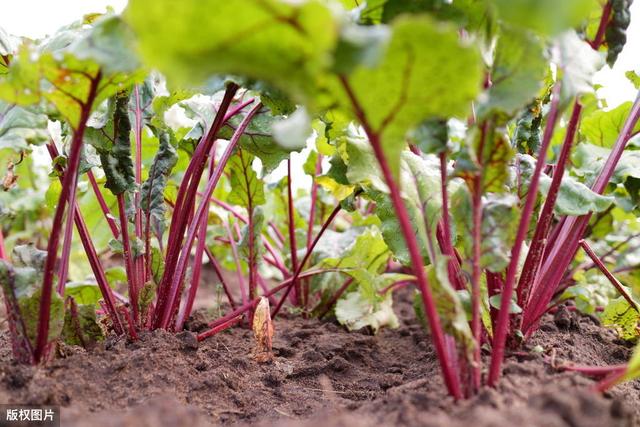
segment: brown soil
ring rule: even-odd
[[[277,319],[274,345],[275,363],[258,365],[251,357],[253,344],[251,331],[238,328],[217,335],[198,344],[191,332],[174,335],[161,331],[144,334],[138,342],[110,339],[89,353],[79,348],[66,348],[67,355],[44,367],[19,366],[12,362],[6,333],[0,337],[0,403],[58,404],[62,406],[62,423],[66,426],[197,426],[237,424],[299,426],[514,426],[640,426],[640,381],[624,384],[603,397],[588,390],[593,381],[575,373],[559,372],[549,365],[550,359],[593,365],[622,363],[629,359],[631,348],[589,317],[576,317],[560,331],[550,315],[527,347],[542,346],[544,354],[524,351],[509,356],[504,366],[504,376],[498,389],[485,389],[468,401],[455,403],[445,395],[434,353],[408,302],[398,301],[396,308],[401,318],[401,328],[394,330],[382,330],[376,337],[365,332],[347,332],[335,323],[287,317]],[[203,326],[202,320],[192,320],[188,326],[194,331]]]

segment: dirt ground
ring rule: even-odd
[[[445,395],[434,352],[408,301],[402,294],[395,305],[402,325],[396,330],[383,330],[375,336],[367,332],[348,332],[332,321],[306,320],[294,317],[277,317],[274,343],[275,361],[270,364],[259,364],[252,359],[253,337],[250,330],[235,328],[198,343],[192,331],[174,335],[161,331],[143,334],[138,342],[128,342],[123,339],[109,339],[90,353],[80,348],[66,348],[67,355],[44,367],[19,366],[13,362],[6,332],[0,338],[0,403],[61,404],[63,426],[184,426],[193,427],[213,425],[311,426],[475,426],[640,426],[640,381],[628,383],[603,396],[588,391],[592,380],[575,373],[559,372],[550,365],[551,360],[593,365],[624,363],[630,356],[631,346],[615,338],[614,333],[599,326],[596,319],[575,315],[571,325],[561,324],[548,315],[539,332],[522,351],[510,356],[504,365],[505,375],[498,389],[484,389],[473,399],[456,403]],[[194,332],[204,328],[205,311],[201,309],[188,325]],[[539,344],[544,353],[527,351]]]

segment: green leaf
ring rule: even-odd
[[[582,119],[580,126],[580,134],[585,137],[589,143],[606,148],[612,148],[616,140],[620,134],[632,107],[632,102],[626,102],[613,109],[607,111],[599,109],[594,111],[590,114]],[[632,132],[633,133],[640,131],[640,123],[637,123]]]
[[[614,201],[614,197],[610,196],[604,196],[593,192],[590,188],[569,175],[564,175],[561,182],[556,202],[554,206],[554,212],[558,215],[580,216],[593,212],[601,212],[606,210]],[[522,184],[527,185],[534,170],[536,161],[533,157],[526,155],[519,155],[519,162],[522,180]],[[551,185],[552,178],[545,174],[541,174],[539,184],[539,192],[544,198],[547,194]]]
[[[436,305],[437,310],[444,330],[455,338],[459,345],[464,348],[466,356],[470,359],[474,345],[474,341],[467,317],[460,296],[453,288],[449,282],[447,264],[447,258],[442,256],[438,258],[434,265],[430,265],[426,267],[428,278]],[[414,299],[413,305],[417,315],[425,328],[429,328],[424,311],[424,306],[420,293],[416,292]]]
[[[389,39],[390,32],[388,27],[379,25],[375,26],[364,26],[352,24],[344,27],[341,32],[340,37],[334,55],[334,60],[333,71],[339,74],[348,74],[360,65],[372,67],[376,65],[383,54]]]
[[[633,0],[612,0],[611,3],[612,8],[611,13],[611,17],[607,25],[605,33],[605,37],[607,48],[607,62],[611,68],[613,67],[620,53],[623,49],[626,43],[627,39],[626,31],[629,26],[631,17],[631,7]]]
[[[429,264],[428,242],[429,234],[433,239],[441,207],[439,171],[435,165],[406,151],[403,155],[403,197],[409,216],[417,237],[424,263]],[[395,209],[388,194],[384,192],[371,189],[366,191],[366,196],[376,203],[375,212],[381,222],[381,230],[387,244],[399,262],[405,265],[411,265],[411,260]]]
[[[128,112],[129,98],[129,92],[119,92],[114,99],[115,107],[113,119],[114,127],[114,139],[113,145],[110,150],[99,150],[100,157],[102,165],[106,178],[106,182],[105,187],[111,191],[114,195],[118,195],[133,189],[135,183],[133,167],[133,163],[131,157],[131,125]]]
[[[590,144],[583,143],[577,146],[573,155],[572,159],[575,166],[574,173],[585,180],[586,184],[589,185],[593,182],[600,172],[610,154],[609,149]],[[625,150],[617,164],[610,182],[615,184],[624,183],[630,178],[640,179],[640,151],[630,150]]]
[[[104,335],[100,327],[97,322],[95,308],[93,304],[89,305],[78,304],[75,309],[75,314],[72,310],[71,306],[66,310],[61,337],[64,342],[69,345],[74,345],[89,348],[98,342],[104,340]]]
[[[299,101],[316,91],[316,77],[328,64],[328,54],[333,48],[337,35],[337,28],[330,10],[319,1],[241,0],[186,0],[178,4],[171,0],[158,0],[151,4],[142,0],[131,0],[125,12],[125,17],[137,34],[142,55],[149,65],[160,70],[170,78],[188,82],[203,80],[214,74],[234,74],[266,81]]]
[[[262,162],[264,175],[268,174],[274,170],[283,160],[289,158],[291,151],[295,151],[299,148],[285,148],[283,145],[276,143],[273,132],[275,124],[284,118],[274,116],[265,111],[255,115],[247,127],[246,131],[240,138],[238,143],[241,149],[259,158]],[[219,134],[220,138],[230,139],[235,129],[242,120],[243,115],[237,115],[229,120],[225,126],[223,126]]]
[[[98,305],[98,301],[103,297],[99,288],[96,283],[74,282],[70,282],[65,285],[65,299],[68,297],[72,297],[79,305],[89,305],[93,306]]]
[[[488,113],[496,111],[512,116],[520,109],[538,95],[548,68],[548,63],[544,54],[544,47],[540,40],[532,35],[519,29],[503,28],[497,43],[492,66],[491,77],[493,84],[488,91],[488,97],[486,103],[480,105],[479,116],[483,117]]]
[[[0,26],[0,75],[6,73],[9,63],[11,57],[16,50],[16,47],[13,38]]]
[[[286,150],[300,150],[306,147],[307,140],[312,135],[311,120],[304,107],[300,107],[287,118],[273,123],[272,128],[273,136],[275,141]]]
[[[100,79],[94,104],[98,105],[104,100],[131,85],[141,77],[137,60],[130,47],[133,45],[132,33],[119,17],[107,16],[97,20],[93,25],[86,25],[80,21],[62,29],[51,37],[37,44],[23,44],[18,52],[13,58],[8,71],[0,81],[0,98],[12,103],[27,105],[45,101],[56,107],[57,113],[75,129],[79,123],[83,104],[87,102],[92,82]]]
[[[4,260],[0,260],[0,283],[3,289],[6,303],[10,313],[14,343],[18,342],[23,351],[14,349],[14,354],[22,361],[29,360],[30,356],[23,350],[35,348],[37,335],[40,304],[42,274],[47,252],[38,250],[32,245],[23,245],[14,247],[12,255],[13,265]],[[51,301],[48,337],[48,341],[52,341],[58,338],[62,330],[64,315],[64,303],[61,297],[54,291]],[[29,342],[25,347],[25,339]]]
[[[411,143],[416,145],[424,154],[439,154],[447,151],[448,135],[448,130],[447,121],[442,119],[429,119],[419,124],[414,130],[409,133],[408,138]]]
[[[393,173],[398,176],[400,168],[400,154],[405,147],[404,137],[408,130],[428,118],[464,115],[468,110],[479,89],[482,77],[480,57],[477,51],[461,44],[456,28],[435,21],[426,16],[410,17],[405,16],[395,20],[392,26],[392,35],[384,56],[375,67],[360,66],[347,76],[348,83],[372,130],[380,135],[383,149]],[[338,95],[346,110],[352,111],[347,95],[343,91]]]
[[[555,214],[561,216],[578,216],[585,215],[591,212],[601,212],[606,210],[613,202],[615,198],[608,196],[603,196],[594,192],[588,187],[569,176],[565,175],[562,180],[554,209]],[[546,196],[551,184],[552,178],[547,175],[543,174],[540,177],[540,185],[539,190],[542,195]]]
[[[575,31],[569,31],[558,37],[557,42],[559,56],[556,60],[560,66],[562,82],[561,91],[561,97],[565,102],[570,100],[575,96],[594,92],[593,83],[593,77],[604,65],[604,60],[601,54],[593,50],[587,42],[581,39]]]
[[[349,292],[336,303],[335,312],[338,322],[344,325],[350,330],[358,330],[364,327],[371,327],[375,333],[383,326],[387,326],[391,328],[396,328],[400,325],[392,307],[392,293],[388,292],[380,301],[373,302],[364,297],[360,292]]]
[[[491,306],[492,307],[496,309],[501,309],[502,294],[498,294],[489,298],[489,302]],[[513,298],[509,307],[509,313],[514,314],[518,314],[522,312],[522,309]]]
[[[161,283],[162,277],[164,274],[165,264],[163,255],[161,251],[155,247],[151,247],[151,270],[153,279],[155,284],[158,285]]]
[[[482,132],[475,127],[468,135],[467,142],[456,161],[455,174],[464,180],[469,188],[473,189],[476,184],[475,178],[477,173],[481,173],[481,193],[489,192],[502,193],[508,189],[507,185],[510,175],[510,164],[514,153],[504,128],[489,126],[483,138]],[[477,152],[482,144],[481,160],[477,158]]]
[[[227,170],[230,175],[231,191],[228,197],[228,202],[247,208],[253,209],[257,206],[266,202],[264,191],[264,182],[257,175],[252,166],[254,158],[255,157],[241,149],[231,158],[227,164]]]
[[[539,151],[539,147],[541,140],[542,104],[541,99],[535,99],[526,109],[517,120],[513,138],[518,152],[525,154],[533,155]]]
[[[36,145],[41,145],[49,140],[49,134],[47,130],[47,116],[16,105],[11,105],[4,102],[0,101],[0,150],[7,149],[12,150],[17,153],[31,150],[31,146]]]
[[[147,282],[143,287],[140,292],[139,296],[138,301],[139,306],[142,313],[146,313],[147,309],[154,300],[156,295],[156,284],[152,282]]]
[[[247,224],[241,229],[241,239],[238,248],[240,252],[249,265],[257,265],[260,255],[263,251],[262,241],[260,237],[265,223],[264,211],[259,207],[254,208],[252,213],[253,235],[253,251],[249,251],[251,238],[249,227]],[[253,259],[249,256],[253,254]]]
[[[609,302],[601,316],[601,319],[604,326],[612,327],[619,333],[620,337],[626,340],[636,340],[640,334],[640,315],[623,297],[619,297]]]
[[[323,267],[332,268],[338,268],[342,269],[364,285],[368,284],[370,276],[359,276],[365,272],[375,276],[380,273],[389,258],[390,252],[380,232],[377,228],[367,228],[353,240],[353,234],[361,230],[355,230],[349,234],[343,233],[340,239],[332,245],[341,252],[334,252],[332,257],[323,259],[321,263]],[[373,288],[369,287],[366,293],[370,297],[373,293]],[[352,243],[345,248],[344,243]],[[326,246],[329,242],[322,242]],[[344,248],[340,251],[340,245]]]
[[[517,197],[513,195],[501,195],[493,193],[487,193],[482,200],[481,253],[480,263],[482,267],[492,272],[502,272],[510,262],[512,246],[514,242],[517,229],[519,214]],[[451,197],[451,210],[462,248],[468,260],[472,258],[472,217],[471,200],[468,189],[461,186]]]
[[[635,71],[631,70],[625,72],[625,76],[634,86],[637,90],[640,90],[640,77]]]
[[[499,19],[519,28],[528,28],[544,36],[552,36],[568,29],[576,27],[589,16],[593,2],[589,0],[564,0],[560,2],[553,0],[491,0],[489,3],[493,5]]]
[[[159,144],[157,154],[156,152],[147,180],[141,185],[140,200],[140,206],[143,211],[149,215],[149,221],[153,220],[158,235],[161,235],[164,229],[165,219],[165,202],[164,193],[168,178],[177,162],[178,156],[174,147],[171,142],[171,138],[172,134],[168,131],[160,130],[158,133]]]

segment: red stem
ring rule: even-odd
[[[260,298],[255,298],[255,299],[246,303],[220,318],[208,324],[209,328],[215,328],[226,323],[230,320],[235,318],[245,312],[251,309],[259,302]],[[263,296],[269,297],[286,288],[290,290],[293,277],[285,280],[273,288]],[[298,279],[306,278],[325,273],[339,271],[334,269],[328,269],[326,270],[313,270],[307,271],[298,275]],[[206,332],[202,333],[206,335]]]
[[[170,317],[175,311],[175,307],[181,282],[184,274],[190,253],[200,221],[204,218],[208,204],[208,200],[211,196],[236,145],[254,116],[262,107],[262,103],[257,103],[247,114],[235,131],[220,160],[215,169],[214,173],[209,180],[204,194],[204,198],[199,205],[193,221],[190,224],[184,244],[182,245],[178,260],[171,277],[170,286],[166,303],[156,318],[155,327],[166,329],[170,321]],[[193,198],[196,194],[197,188],[193,188]]]
[[[525,240],[535,206],[540,178],[553,132],[558,118],[558,107],[560,96],[561,81],[558,81],[554,87],[550,110],[535,168],[530,183],[523,210],[518,227],[515,242],[511,252],[511,258],[507,270],[504,288],[502,293],[500,311],[498,315],[497,326],[493,340],[493,349],[488,380],[489,386],[496,386],[501,375],[501,365],[503,360],[507,334],[510,328],[510,314],[509,310],[515,282],[521,250]]]
[[[0,260],[5,260],[9,259],[7,257],[5,246],[3,233],[1,227],[0,228]]]
[[[539,269],[547,243],[547,239],[553,218],[553,212],[559,192],[563,176],[565,171],[580,118],[582,107],[576,98],[570,120],[568,124],[560,154],[556,163],[552,181],[536,226],[536,227],[521,275],[517,286],[518,305],[526,310],[526,306],[528,302],[529,294],[533,291],[532,286]]]
[[[290,276],[289,270],[285,267],[284,263],[281,258],[277,253],[275,249],[266,237],[261,236],[261,238],[266,250],[273,256],[273,260],[267,260],[268,262],[271,261],[272,265],[280,270],[284,274],[285,278]],[[243,223],[247,224],[248,222],[247,218],[239,213],[230,205],[222,201],[215,198],[214,196],[209,199],[214,203],[226,210]],[[270,221],[270,226],[275,230],[275,226]]]
[[[553,245],[545,256],[545,260],[541,269],[541,273],[536,276],[534,287],[540,286],[538,296],[530,298],[530,304],[523,316],[522,330],[527,337],[535,330],[540,318],[547,308],[566,270],[575,256],[580,240],[584,234],[591,217],[591,213],[578,217],[567,217],[558,231]],[[639,92],[614,146],[601,171],[592,187],[592,191],[602,194],[612,176],[640,115],[640,92]]]
[[[306,247],[308,251],[312,242],[313,228],[315,224],[316,208],[318,188],[316,177],[321,175],[322,169],[322,154],[319,153],[316,161],[315,170],[315,174],[312,178],[311,198],[311,202],[308,225]],[[303,306],[306,308],[308,304],[309,294],[310,289],[308,281],[305,280]]]
[[[114,329],[117,334],[121,334],[125,331],[117,312],[114,296],[103,269],[98,255],[80,210],[76,202],[74,205],[74,219],[79,236],[99,288],[105,302],[106,310],[111,318],[113,323]],[[52,160],[59,156],[58,150],[54,143],[51,143],[46,146]],[[60,177],[61,182],[64,171],[59,167]]]
[[[207,217],[205,216],[201,221],[199,226],[197,239],[198,239],[192,267],[192,277],[185,303],[180,310],[176,321],[175,330],[179,331],[183,329],[184,321],[190,316],[199,286],[202,267],[202,259],[206,243]],[[215,165],[215,157],[216,145],[214,141],[209,157],[209,178],[213,174]],[[210,203],[206,201],[207,205],[206,209],[208,212]]]
[[[128,228],[128,222],[126,214],[125,198],[124,193],[116,195],[117,198],[120,222],[120,226],[122,235],[123,253],[128,284],[129,296],[129,301],[132,308],[134,322],[137,326],[139,317],[138,304],[138,290],[135,280],[135,269],[133,261],[131,249],[130,238]]]
[[[444,335],[431,290],[424,268],[422,256],[417,241],[407,210],[401,197],[400,189],[396,183],[382,148],[379,136],[370,126],[365,114],[353,92],[345,76],[340,76],[341,83],[350,100],[355,114],[367,134],[378,162],[390,191],[390,196],[398,217],[399,222],[410,256],[413,268],[421,293],[426,315],[428,319],[438,359],[440,363],[444,380],[450,394],[456,399],[461,399],[462,395],[458,376],[454,370],[447,355],[444,339]]]
[[[99,205],[110,228],[113,236],[115,239],[119,239],[119,230],[116,222],[110,210],[98,185],[93,173],[90,169],[87,173],[88,178]]]
[[[222,285],[230,305],[233,309],[237,305],[233,298],[228,285],[224,277],[223,273],[222,268],[218,261],[205,244],[204,249],[206,254],[219,280]]]
[[[581,240],[580,245],[587,255],[591,258],[594,263],[607,278],[610,282],[622,296],[636,312],[640,313],[640,308],[637,304],[624,288],[623,286],[612,273],[608,270],[606,266],[600,259],[597,255],[585,240]]]
[[[627,369],[623,370],[613,371],[610,375],[606,377],[594,386],[594,390],[601,393],[604,392],[613,387],[625,379],[628,374]]]
[[[628,365],[624,364],[607,366],[592,366],[578,365],[568,364],[566,365],[558,366],[558,369],[562,371],[567,371],[578,372],[588,376],[595,377],[600,377],[608,375],[614,373],[620,373],[626,371]]]
[[[291,163],[290,159],[287,159],[287,183],[288,205],[288,229],[292,271],[298,271],[297,248],[295,232],[294,212],[293,203],[292,186],[291,167]],[[298,281],[293,281],[294,293],[292,298],[294,305],[299,305],[301,302],[301,291]]]
[[[137,84],[134,88],[135,104],[135,125],[134,129],[136,157],[135,158],[135,181],[137,189],[134,194],[135,218],[135,233],[137,238],[143,242],[143,237],[142,220],[143,214],[140,201],[140,189],[142,181],[142,133],[143,129],[142,116],[142,112],[140,100],[139,88]],[[140,290],[145,282],[146,271],[144,263],[145,257],[140,254],[134,258],[134,265],[136,277],[136,285]]]
[[[166,312],[167,300],[172,289],[172,282],[181,251],[183,239],[189,221],[190,213],[193,209],[198,186],[206,163],[206,156],[209,152],[218,133],[227,118],[226,113],[239,87],[231,83],[226,89],[225,94],[210,128],[203,140],[199,143],[186,170],[177,194],[173,217],[177,219],[171,222],[168,237],[164,274],[158,287],[158,295],[156,308],[154,312],[154,322],[155,328],[161,323],[160,314]]]
[[[482,159],[489,125],[486,121],[482,124],[480,139],[477,151],[477,157],[480,169],[475,175],[473,180],[472,197],[472,265],[471,290],[471,305],[472,309],[471,330],[476,344],[473,350],[473,355],[474,363],[471,369],[471,373],[470,377],[471,383],[469,388],[473,393],[480,388],[482,361],[480,356],[481,328],[481,291],[480,286],[482,271],[480,263],[482,252],[481,244],[482,238],[482,219],[483,215],[482,195],[483,191],[482,168],[484,167]]]
[[[197,335],[197,341],[201,341],[214,335],[235,325],[239,323],[242,319],[240,316],[235,318],[227,321],[218,326],[207,331]]]
[[[354,280],[353,277],[348,277],[338,290],[326,304],[324,304],[322,311],[318,314],[318,318],[321,319],[328,314],[331,309],[348,288]]]
[[[61,260],[67,260],[70,258],[72,238],[73,236],[73,220],[74,216],[68,211],[65,223],[63,242],[63,246],[61,256]],[[64,296],[64,290],[68,275],[69,263],[64,261],[59,264],[58,282],[57,291],[60,296]],[[73,205],[75,206],[75,196],[72,200]]]
[[[233,257],[235,262],[238,280],[239,287],[241,291],[241,299],[243,304],[247,303],[247,298],[246,285],[242,269],[242,267],[235,239],[231,230],[228,223],[225,223],[227,233],[232,250]]]
[[[95,77],[91,79],[87,101],[81,105],[81,111],[78,126],[74,131],[70,149],[67,170],[63,180],[62,189],[52,224],[51,233],[47,247],[47,257],[45,263],[41,298],[40,299],[38,327],[34,356],[36,364],[46,358],[46,351],[48,342],[50,309],[52,296],[55,265],[57,261],[57,253],[65,210],[68,200],[70,207],[75,199],[77,187],[78,170],[80,161],[84,132],[86,128],[86,123],[90,115],[92,106],[97,95],[98,85],[101,79],[100,70]],[[69,259],[63,259],[61,263],[66,263]]]
[[[317,234],[309,249],[306,253],[302,261],[299,265],[293,276],[289,279],[291,283],[275,308],[271,315],[273,320],[283,305],[291,290],[294,286],[301,274],[301,271],[303,267],[309,259],[315,247],[322,236],[333,220],[341,210],[341,206],[339,203],[334,209],[322,226],[321,230]]]
[[[604,6],[603,11],[597,32],[597,33],[593,41],[590,41],[589,43],[593,49],[597,51],[604,41],[605,39],[606,28],[608,24],[610,17],[612,9],[611,1],[607,1],[606,5]]]

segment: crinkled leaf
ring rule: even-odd
[[[541,99],[536,99],[530,104],[517,120],[515,129],[513,139],[517,148],[518,153],[533,155],[539,151],[539,147],[541,140],[542,104]]]
[[[164,229],[165,217],[165,205],[164,194],[168,178],[170,174],[177,162],[178,156],[174,147],[171,142],[171,136],[170,131],[160,131],[158,136],[159,142],[158,150],[155,156],[147,180],[141,185],[140,202],[140,207],[145,213],[149,214],[150,220],[154,220],[154,224],[160,235]]]
[[[627,32],[631,19],[631,6],[634,0],[611,0],[611,16],[605,31],[605,39],[607,47],[607,62],[610,67],[613,67],[620,53],[623,49],[627,40]]]
[[[128,108],[130,94],[127,92],[120,92],[115,97],[114,104],[115,106],[113,115],[114,131],[114,135],[113,144],[110,150],[99,150],[101,162],[106,178],[105,187],[111,191],[114,195],[118,195],[133,189],[135,182],[133,167],[133,162],[131,156],[131,125]]]

